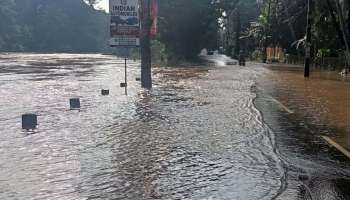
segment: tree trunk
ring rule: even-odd
[[[271,19],[270,21],[271,9],[271,1],[273,0],[269,0],[268,7],[267,19],[267,23],[265,29],[264,48],[263,46],[263,63],[266,63],[267,61],[267,54],[268,42],[268,38],[270,31],[270,25]]]
[[[347,20],[346,18],[347,22],[347,30],[349,34],[348,37],[348,41],[350,41],[350,0],[347,0]]]
[[[312,21],[312,16],[313,4],[312,0],[308,0],[308,8],[307,19],[306,36],[306,40],[305,57],[305,64],[304,77],[309,77],[310,73],[311,54],[311,39]]]
[[[347,63],[346,66],[347,66],[346,69],[350,66],[350,48],[349,46],[348,35],[346,27],[343,13],[339,0],[336,0],[336,5],[339,17],[340,25],[342,33],[342,35],[345,45],[346,50],[345,55]]]
[[[238,6],[236,14],[237,19],[235,39],[235,43],[234,58],[237,59],[238,59],[240,52],[241,48],[240,50],[240,43],[241,27],[241,20],[239,8]]]
[[[151,4],[150,0],[141,0],[141,6],[142,10],[141,17],[141,84],[142,88],[151,89],[152,87],[151,56],[151,44],[150,37],[151,21],[150,10]]]
[[[330,13],[332,20],[333,25],[336,30],[340,41],[343,46],[345,46],[345,40],[344,40],[340,26],[334,13],[334,9],[330,1],[331,0],[327,0],[327,3],[328,9]]]

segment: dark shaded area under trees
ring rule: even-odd
[[[109,32],[108,17],[106,13],[97,10],[80,0],[2,0],[0,3],[0,50],[4,51],[59,52],[89,52],[106,51]]]
[[[218,48],[219,40],[219,28],[218,19],[221,15],[212,0],[159,0],[159,35],[158,39],[165,47],[164,55],[169,62],[172,62],[182,60],[192,61],[196,59],[201,49],[205,48],[212,49]]]
[[[94,4],[98,1],[74,0],[1,0],[0,6],[0,51],[52,52],[104,52],[112,50],[108,48],[109,30],[109,15],[103,11],[94,10]],[[216,48],[218,45],[218,26],[217,19],[219,15],[211,0],[163,0],[159,2],[159,35],[153,43],[154,57],[160,60],[169,62],[174,61],[195,60],[199,51],[203,48]]]
[[[302,59],[305,53],[305,42],[307,15],[307,1],[303,0],[260,0],[258,4],[260,15],[248,30],[252,42],[255,42],[256,49],[263,53],[265,47],[279,47],[285,50],[285,53],[297,56]],[[312,12],[311,19],[311,54],[315,60],[326,57],[336,57],[343,58],[339,60],[345,60],[346,47],[350,40],[349,34],[350,26],[350,1],[346,0],[313,0],[311,7]]]

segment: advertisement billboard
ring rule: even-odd
[[[140,46],[140,41],[139,37],[140,33],[140,29],[139,6],[139,0],[109,0],[110,12],[110,35],[111,37],[110,42],[110,46]]]

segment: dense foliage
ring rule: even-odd
[[[247,31],[250,27],[251,22],[257,19],[258,13],[258,9],[256,0],[221,0],[216,3],[217,10],[220,10],[221,16],[220,20],[221,26],[221,46],[225,48],[225,53],[234,57],[237,58],[240,52],[246,50],[245,48],[248,48],[247,38],[245,37]]]
[[[307,0],[264,0],[259,2],[260,11],[260,15],[255,24],[249,29],[251,38],[257,42],[257,46],[261,48],[265,45],[272,46],[280,46],[288,52],[293,54],[304,53],[304,47],[307,17]],[[313,0],[311,5],[312,47],[312,52],[314,56],[340,56],[346,49],[346,44],[350,40],[349,35],[350,23],[349,1],[339,0]]]
[[[87,4],[80,0],[0,0],[0,51],[44,51],[67,52],[87,52],[102,51],[107,49],[107,42],[109,31],[107,14],[101,11],[97,11]]]
[[[159,0],[159,33],[153,44],[153,57],[158,60],[169,62],[195,60],[202,48],[213,49],[220,49],[227,54],[236,57],[243,52],[248,54],[258,51],[262,52],[269,46],[285,48],[286,53],[304,55],[304,38],[306,30],[307,0]],[[39,51],[72,52],[99,52],[109,50],[108,45],[109,19],[108,14],[102,11],[95,10],[94,5],[100,0],[0,0],[0,51]],[[312,13],[312,47],[314,56],[333,56],[342,55],[349,49],[350,33],[350,2],[343,0],[313,0]]]
[[[219,14],[216,9],[215,4],[210,0],[159,0],[159,17],[160,21],[159,28],[160,34],[158,40],[165,45],[167,59],[171,61],[178,60],[194,60],[199,53],[201,49],[205,48],[214,49],[218,47],[219,40],[218,39],[218,33],[219,27],[218,20]]]
[[[0,7],[0,51],[34,51],[57,52],[80,52],[103,51],[108,50],[109,24],[109,18],[107,14],[101,11],[94,10],[94,5],[100,0],[0,0]],[[218,17],[220,16],[212,0],[161,0],[159,3],[159,35],[153,43],[153,55],[158,60],[167,61],[194,60],[202,48],[209,48],[213,49],[217,48],[219,41],[218,35],[219,31]]]

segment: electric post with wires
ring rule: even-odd
[[[157,28],[158,4],[157,0],[141,0],[141,84],[142,88],[151,89],[152,87],[152,70],[151,49],[151,40],[156,38],[157,34]]]
[[[150,89],[152,88],[152,72],[151,67],[152,69],[151,52],[151,39],[155,38],[157,34],[157,23],[158,7],[157,0],[141,0],[141,85],[143,88]]]

